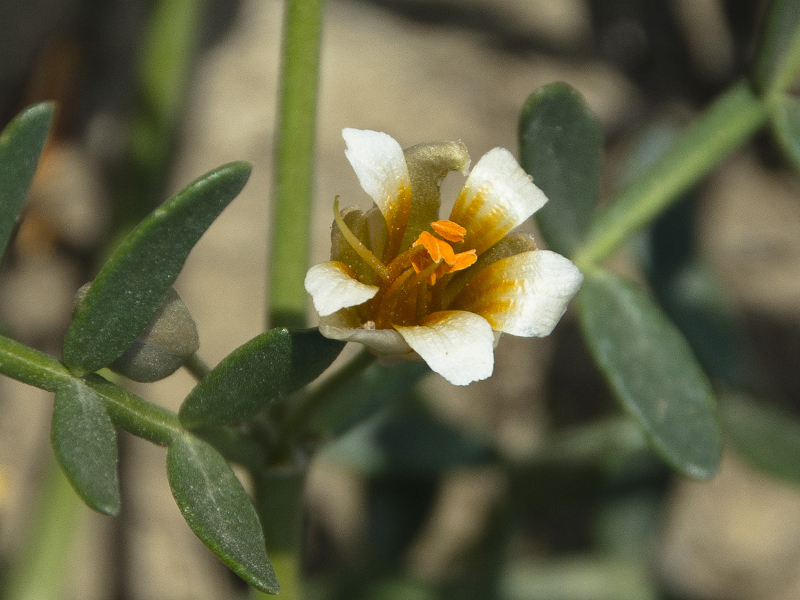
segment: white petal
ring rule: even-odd
[[[394,240],[394,245],[398,246],[405,230],[411,205],[411,185],[407,166],[402,148],[397,141],[387,134],[380,132],[345,128],[342,133],[347,145],[345,153],[355,172],[363,189],[371,196],[383,215],[389,228],[390,241]],[[398,248],[391,248],[395,253]]]
[[[490,324],[478,315],[461,311],[440,311],[427,316],[420,326],[394,326],[408,344],[434,370],[454,385],[464,385],[487,378],[493,373],[493,352],[495,337]]]
[[[344,341],[361,343],[376,354],[392,358],[397,357],[407,357],[412,351],[400,334],[393,329],[377,330],[363,327],[354,311],[342,310],[331,315],[320,318],[319,331],[324,337]]]
[[[518,254],[496,261],[477,273],[451,304],[451,308],[473,312],[485,318],[495,330],[523,337],[546,336],[551,332],[566,310],[568,304],[577,292],[584,277],[571,261],[556,253],[544,250],[537,250]]]
[[[313,303],[320,316],[329,315],[343,308],[359,305],[375,296],[379,289],[378,287],[361,283],[356,279],[352,270],[343,263],[336,261],[331,261],[312,266],[307,273],[304,283],[305,289],[312,297]]]
[[[547,198],[518,164],[510,152],[502,148],[495,148],[482,157],[471,172],[453,209],[450,219],[466,228],[467,232],[464,242],[464,248],[475,248],[479,254],[491,246],[528,218],[546,203]]]

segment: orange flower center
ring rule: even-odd
[[[431,228],[438,234],[447,241],[440,239],[424,230],[412,245],[414,247],[421,245],[425,248],[425,251],[412,256],[411,263],[417,274],[427,270],[435,262],[437,266],[427,276],[428,285],[435,285],[437,278],[449,273],[465,269],[475,263],[477,259],[476,251],[473,249],[456,254],[448,242],[463,242],[466,233],[466,229],[452,221],[441,220],[431,223]]]
[[[358,308],[365,328],[388,329],[395,325],[412,325],[418,323],[428,314],[442,309],[442,295],[443,285],[435,285],[444,276],[467,268],[477,261],[476,249],[456,253],[450,243],[464,242],[466,229],[453,221],[439,220],[431,223],[431,229],[436,235],[424,230],[409,248],[397,255],[388,265],[384,265],[349,229],[338,211],[338,197],[334,203],[335,222],[348,243],[382,280],[378,294]]]

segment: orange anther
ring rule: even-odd
[[[472,249],[467,251],[462,252],[455,255],[450,271],[451,272],[462,270],[474,264],[477,260],[476,249]]]
[[[448,220],[439,220],[431,223],[431,228],[440,236],[446,240],[452,242],[463,242],[466,233],[466,229],[458,224]]]
[[[442,260],[449,265],[452,265],[455,259],[455,255],[453,249],[448,243],[438,239],[429,233],[423,231],[414,243],[415,246],[421,244],[424,246],[433,263]]]

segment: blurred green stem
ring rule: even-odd
[[[129,131],[126,171],[115,209],[115,234],[125,233],[147,215],[158,204],[181,116],[192,66],[194,61],[201,23],[206,0],[159,0],[154,6],[143,45],[139,73],[139,97]]]
[[[58,600],[68,595],[65,590],[65,578],[75,557],[71,551],[81,503],[51,455],[48,459],[45,481],[38,497],[36,511],[31,517],[31,525],[25,551],[8,581],[3,598],[18,600]]]
[[[768,114],[767,101],[758,98],[746,82],[735,86],[714,103],[701,117],[654,166],[631,184],[598,213],[586,241],[576,254],[574,262],[583,271],[591,270],[612,253],[633,234],[656,218],[665,208],[712,169],[726,156],[750,138],[766,121]]]
[[[290,438],[302,432],[304,428],[310,423],[317,412],[327,400],[347,383],[359,375],[375,361],[375,356],[367,350],[363,348],[353,359],[338,370],[318,387],[302,397],[284,419],[281,428],[281,433],[285,436]]]
[[[303,521],[306,466],[301,464],[273,466],[252,473],[254,486],[255,504],[263,528],[268,554],[280,585],[280,600],[297,600],[302,598],[301,583]],[[271,597],[253,590],[253,598],[266,599]]]
[[[269,279],[270,299],[267,321],[271,327],[304,327],[306,317],[306,293],[303,285],[309,259],[309,234],[312,197],[318,75],[323,6],[322,0],[287,0],[285,8],[282,73],[275,157],[273,191],[274,215],[271,226],[272,242]]]

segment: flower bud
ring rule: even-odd
[[[188,309],[176,291],[170,287],[160,308],[153,321],[139,336],[126,351],[107,368],[134,381],[146,383],[160,380],[172,374],[188,360],[199,348],[199,338],[196,325]],[[80,288],[75,296],[75,311],[86,296],[91,285],[91,281]]]

